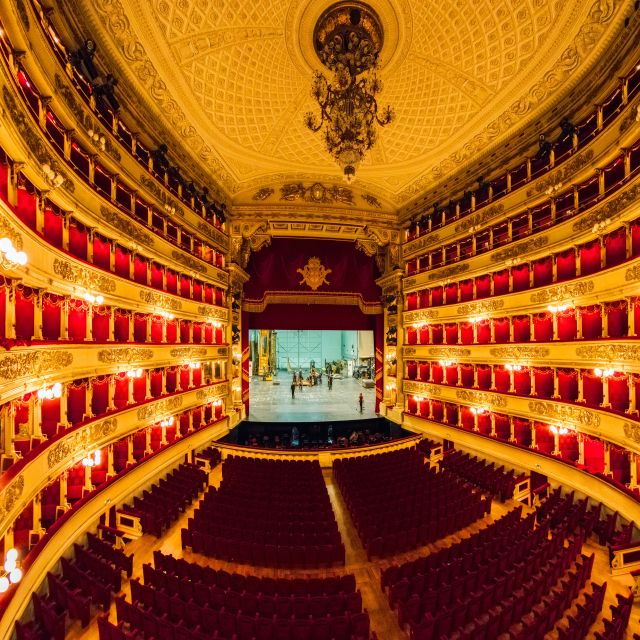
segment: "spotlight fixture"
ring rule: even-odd
[[[331,6],[320,17],[314,29],[314,46],[320,61],[333,75],[331,82],[320,72],[315,72],[311,93],[320,108],[320,119],[310,112],[305,114],[304,123],[312,132],[318,132],[325,124],[324,137],[327,150],[342,169],[346,181],[350,183],[355,179],[356,170],[376,140],[376,123],[381,126],[391,123],[394,118],[393,110],[388,106],[379,112],[376,97],[382,89],[382,84],[376,74],[378,66],[378,56],[383,44],[383,31],[381,22],[373,9],[362,2],[340,2]]]

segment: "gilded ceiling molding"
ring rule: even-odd
[[[24,353],[9,353],[0,358],[0,379],[11,380],[27,376],[34,378],[39,378],[54,372],[57,372],[70,366],[73,361],[73,356],[71,352],[54,350],[40,350],[32,349]]]
[[[529,401],[528,406],[530,413],[543,417],[554,419],[560,421],[566,421],[584,427],[588,427],[596,429],[600,424],[600,416],[596,413],[587,409],[580,408],[565,404],[537,401]]]
[[[518,123],[534,113],[542,103],[560,90],[599,44],[607,25],[612,21],[623,4],[623,0],[594,0],[590,8],[588,16],[570,45],[559,54],[553,69],[548,72],[528,90],[527,94],[514,102],[496,119],[492,122],[480,133],[467,142],[462,149],[450,155],[427,173],[420,176],[395,196],[397,202],[407,201],[416,196],[445,176],[451,174],[463,164],[479,157],[500,138],[509,131],[513,131]]]
[[[461,357],[469,357],[471,354],[471,350],[466,348],[450,347],[432,347],[428,349],[428,355],[435,358],[447,359],[455,360]]]
[[[488,405],[494,407],[507,407],[507,398],[498,394],[480,391],[473,391],[462,389],[456,389],[456,398],[463,401],[477,403],[475,404]]]
[[[292,304],[315,305],[323,305],[358,306],[361,312],[368,315],[373,315],[382,313],[382,305],[378,303],[367,302],[363,300],[361,294],[334,294],[322,292],[316,292],[309,291],[304,293],[276,292],[266,292],[261,300],[245,300],[242,305],[243,310],[254,313],[259,313],[265,310],[269,304]]]
[[[427,280],[431,282],[438,280],[445,280],[449,278],[469,271],[470,267],[468,261],[463,263],[459,263],[443,269],[439,269],[437,272],[429,273],[427,276]]]
[[[181,205],[175,200],[166,194],[164,190],[160,188],[155,179],[145,173],[142,173],[138,181],[148,190],[166,207],[170,209],[172,214],[176,214],[181,217],[185,217],[185,212]]]
[[[425,393],[430,395],[428,396],[438,397],[442,395],[442,389],[437,385],[416,381],[403,380],[403,391],[409,393]]]
[[[76,99],[76,91],[68,86],[62,79],[60,75],[56,73],[54,79],[56,91],[61,97],[76,119],[86,131],[92,130],[98,133],[102,128],[98,123],[82,106],[79,100]],[[117,162],[121,162],[121,155],[118,149],[114,145],[109,134],[104,137],[104,151]]]
[[[457,311],[458,315],[472,315],[488,313],[502,309],[505,303],[504,300],[497,299],[495,300],[490,300],[466,303],[458,306]]]
[[[77,429],[57,442],[51,449],[48,454],[47,460],[49,469],[51,469],[68,459],[69,463],[77,455],[81,453],[86,453],[97,447],[100,442],[115,432],[117,428],[117,419],[114,417],[96,423],[92,423],[84,427]]]
[[[98,361],[111,364],[128,364],[134,362],[138,362],[151,359],[154,354],[152,349],[137,347],[120,347],[122,348],[105,349],[98,351]]]
[[[53,272],[64,280],[91,290],[97,290],[103,293],[113,293],[116,289],[116,283],[113,279],[98,273],[94,273],[88,269],[74,265],[69,262],[55,258],[53,266]]]
[[[511,246],[493,253],[491,254],[490,258],[492,262],[504,262],[510,259],[516,259],[530,252],[545,247],[549,241],[549,236],[539,236]]]
[[[545,304],[558,301],[562,301],[586,295],[594,290],[595,286],[593,280],[587,280],[578,282],[571,284],[564,284],[539,291],[531,294],[530,301],[535,304]]]
[[[185,359],[187,360],[195,358],[202,358],[207,356],[208,350],[206,347],[182,347],[178,348],[175,348],[170,351],[170,355],[172,358]]]
[[[10,513],[22,494],[25,484],[24,475],[19,475],[11,482],[7,486],[0,494],[0,521],[4,518],[6,514]]]
[[[353,199],[353,191],[349,188],[332,185],[328,187],[318,182],[306,187],[301,183],[293,183],[285,184],[280,187],[280,200],[285,201],[295,201],[299,200],[310,203],[321,204],[346,204],[352,206],[356,205]]]
[[[576,356],[596,360],[608,361],[613,363],[616,362],[627,361],[640,362],[640,346],[632,345],[608,345],[587,346],[580,346],[576,348]]]
[[[272,196],[275,192],[272,187],[262,187],[253,194],[252,199],[258,201],[263,201],[267,199]]]
[[[360,196],[367,204],[373,208],[382,209],[382,203],[374,196],[368,193],[365,193]]]
[[[588,149],[587,151],[574,157],[565,163],[558,169],[553,171],[545,177],[535,182],[532,188],[527,190],[526,195],[528,198],[545,192],[548,188],[552,188],[561,183],[566,184],[572,176],[590,164],[594,154],[594,149]]]
[[[153,291],[149,291],[145,289],[141,289],[139,295],[140,299],[147,304],[155,306],[161,309],[175,311],[180,311],[182,308],[182,302],[179,300],[167,295]]]
[[[592,229],[595,224],[605,221],[608,223],[617,215],[633,204],[637,204],[638,197],[640,194],[640,184],[635,184],[604,204],[575,222],[572,227],[573,232],[580,232]]]
[[[215,178],[232,192],[238,188],[232,178],[218,158],[214,156],[214,151],[197,132],[177,103],[170,95],[166,84],[159,76],[143,45],[132,31],[129,20],[120,0],[94,0],[92,4],[100,15],[100,22],[116,44],[121,55],[129,62],[138,79],[146,89],[150,98],[171,124],[174,134],[202,160],[207,163]]]
[[[121,215],[106,205],[101,205],[100,209],[101,217],[105,222],[126,235],[128,239],[134,240],[139,243],[152,247],[154,246],[154,240],[152,236],[141,229],[136,223]]]
[[[179,409],[183,403],[183,396],[175,396],[147,404],[137,410],[137,419],[141,421],[149,419],[158,416],[163,416],[172,411]]]
[[[410,324],[422,323],[439,318],[439,313],[438,309],[423,309],[419,310],[405,313],[404,316],[404,321],[405,325]]]
[[[549,355],[550,350],[546,347],[536,346],[517,346],[513,347],[500,347],[492,348],[489,350],[492,357],[503,359],[515,360],[530,359],[535,360],[545,358]]]
[[[48,164],[52,170],[63,177],[64,181],[60,186],[70,192],[74,192],[75,186],[63,169],[63,165],[59,163],[55,156],[49,152],[39,133],[31,125],[23,110],[18,105],[13,95],[6,85],[2,89],[4,101],[11,119],[18,130],[22,139],[41,165]]]
[[[498,203],[483,209],[480,211],[466,218],[455,226],[455,233],[465,232],[476,227],[481,226],[494,217],[500,215],[504,210],[504,206],[502,203]]]

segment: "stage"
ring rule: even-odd
[[[255,422],[321,422],[375,418],[375,388],[365,388],[357,378],[333,379],[333,387],[329,391],[326,375],[323,375],[322,384],[311,387],[305,385],[301,390],[296,386],[294,399],[291,395],[292,374],[282,373],[272,381],[268,382],[259,377],[252,378],[250,382],[250,408],[248,420]],[[358,399],[361,392],[364,399],[362,414],[359,408]]]

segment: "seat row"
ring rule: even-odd
[[[133,554],[126,554],[122,549],[116,549],[113,545],[88,531],[87,537],[88,545],[88,549],[96,555],[123,571],[130,577],[133,569]]]
[[[347,595],[356,592],[355,576],[351,574],[308,578],[276,578],[230,573],[223,569],[215,569],[166,554],[156,549],[153,554],[155,570],[148,564],[143,565],[143,571],[154,571],[156,580],[172,594],[189,588],[185,583],[193,588],[199,583],[212,587],[216,586],[224,590],[231,589],[239,593],[251,593],[256,595],[281,596],[310,596],[343,594]],[[181,586],[173,588],[178,580]],[[165,583],[161,583],[164,575]],[[143,574],[146,582],[146,573]]]
[[[604,628],[604,633],[595,632],[594,637],[598,640],[621,640],[625,637],[625,633],[628,625],[632,609],[634,598],[633,594],[625,597],[618,593],[616,596],[617,601],[617,605],[610,605],[611,615],[611,620],[603,618]]]
[[[590,628],[596,620],[601,611],[607,586],[606,581],[601,585],[591,582],[592,593],[584,592],[583,595],[584,603],[579,602],[576,604],[577,610],[577,616],[568,615],[566,626],[557,625],[556,630],[559,640],[583,640],[586,636]]]

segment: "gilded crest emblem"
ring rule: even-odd
[[[321,263],[320,259],[316,257],[311,257],[303,269],[298,268],[296,271],[302,275],[302,279],[299,284],[305,283],[315,291],[317,289],[323,284],[331,284],[325,277],[333,271],[330,269],[326,269]]]

